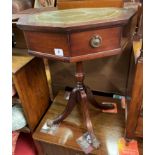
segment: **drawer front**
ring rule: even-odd
[[[77,56],[82,55],[91,54],[99,52],[101,52],[109,50],[113,50],[119,48],[120,48],[121,32],[121,28],[119,27],[115,27],[117,28],[100,29],[98,30],[86,31],[77,33],[72,33],[70,37],[70,41],[71,53],[72,56]]]
[[[69,56],[68,42],[68,38],[67,34],[59,34],[55,33],[37,32],[25,31],[24,34],[26,38],[27,46],[28,44],[28,49],[34,51],[49,54],[54,56],[56,55],[55,50],[56,49],[60,49],[62,50],[62,54],[61,55],[65,56]]]

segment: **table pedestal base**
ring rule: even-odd
[[[93,142],[94,133],[90,117],[89,112],[89,104],[87,103],[91,103],[94,107],[101,109],[107,110],[109,109],[113,109],[114,107],[114,105],[112,104],[102,104],[97,102],[93,96],[93,94],[90,89],[90,88],[84,85],[83,80],[84,82],[83,64],[82,62],[77,62],[76,65],[76,72],[75,76],[76,80],[76,87],[72,90],[66,107],[64,111],[64,112],[54,119],[53,124],[58,124],[60,123],[70,114],[77,103],[81,103],[81,108],[83,115],[83,116],[87,130],[91,137],[91,142]]]

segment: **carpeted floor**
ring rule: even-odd
[[[15,151],[15,155],[37,155],[37,151],[36,151],[34,143],[32,138],[30,134],[24,133],[20,133],[20,134],[17,141]]]

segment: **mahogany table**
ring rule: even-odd
[[[68,103],[63,113],[58,116],[53,122],[53,124],[57,124],[62,122],[71,112],[77,103],[81,103],[83,115],[87,129],[91,137],[91,143],[93,143],[94,133],[92,125],[89,114],[88,103],[90,103],[97,108],[104,109],[110,109],[114,108],[112,104],[103,104],[96,102],[91,91],[88,87],[84,85],[83,61],[92,59],[101,58],[109,56],[116,55],[121,53],[121,47],[122,31],[124,26],[128,24],[135,15],[136,11],[132,9],[116,8],[82,8],[78,9],[73,9],[53,11],[45,11],[23,17],[18,20],[17,26],[23,30],[28,48],[28,52],[33,55],[50,59],[72,63],[72,62],[76,62],[76,74],[75,72],[76,86],[72,91],[69,98]]]

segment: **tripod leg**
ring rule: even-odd
[[[77,102],[77,97],[76,97],[78,89],[76,88],[74,88],[71,93],[66,107],[62,114],[61,113],[58,117],[57,116],[53,122],[53,124],[59,124],[60,123],[71,113]]]
[[[114,105],[112,104],[102,104],[97,102],[94,97],[92,92],[89,87],[85,87],[88,98],[88,99],[90,102],[95,108],[107,110],[112,109],[114,109]]]
[[[81,99],[81,106],[83,114],[84,119],[88,132],[91,137],[91,141],[93,144],[93,139],[94,133],[92,125],[90,118],[88,107],[89,107],[87,96],[87,95],[84,90],[79,90],[80,95]]]

